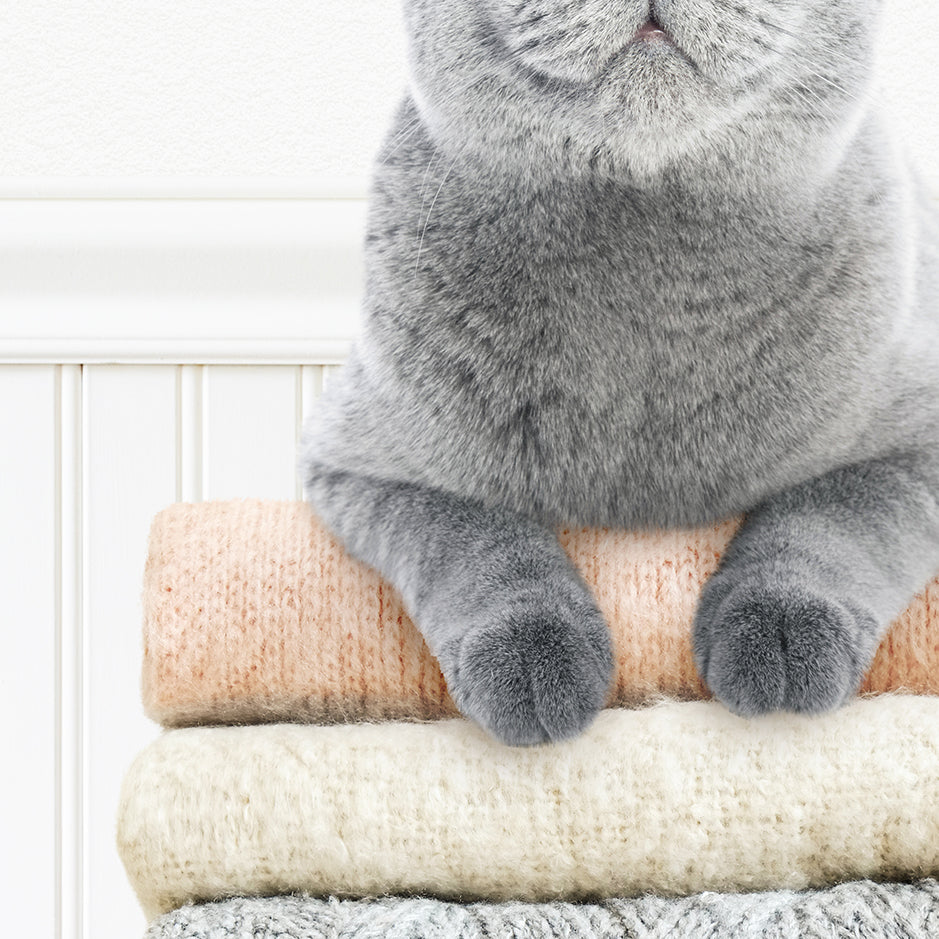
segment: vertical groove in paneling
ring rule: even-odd
[[[176,454],[177,476],[176,501],[198,502],[203,500],[204,423],[203,416],[203,367],[198,365],[182,365],[177,367],[177,425]]]
[[[299,452],[299,447],[302,433],[303,413],[303,367],[299,365],[295,367],[294,427],[295,433],[295,452]],[[299,473],[296,475],[293,495],[296,500],[302,498],[302,483]]]
[[[80,698],[79,703],[81,752],[80,775],[78,784],[81,825],[80,853],[81,875],[81,911],[78,935],[83,939],[91,939],[89,889],[91,866],[89,810],[92,741],[89,727],[91,678],[90,673],[90,631],[91,620],[89,606],[90,597],[89,580],[91,573],[90,528],[90,483],[96,466],[89,440],[90,430],[89,412],[90,406],[88,367],[80,366],[78,375],[80,444],[77,488],[80,493],[80,503],[78,509],[81,558],[79,573],[80,577],[80,609],[81,625],[77,667],[80,675]]]
[[[58,751],[56,760],[57,898],[57,932],[60,939],[85,939],[84,867],[85,736],[84,727],[85,660],[83,618],[83,513],[82,497],[83,441],[82,366],[66,365],[57,369],[56,420],[56,646],[57,728]]]
[[[303,425],[312,412],[316,402],[323,390],[323,376],[324,368],[320,365],[304,365],[298,367],[297,436],[297,453],[299,453]],[[300,499],[305,498],[303,483],[300,473],[298,471],[296,481],[295,498]]]
[[[64,902],[63,838],[63,801],[62,706],[63,696],[62,679],[63,573],[62,545],[63,527],[62,523],[63,443],[62,437],[63,411],[63,366],[59,365],[55,367],[54,411],[54,503],[54,569],[55,611],[54,638],[55,646],[54,678],[55,696],[55,820],[55,939],[65,939],[63,926]]]

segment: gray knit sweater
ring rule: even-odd
[[[183,907],[154,921],[144,939],[667,939],[881,939],[927,939],[939,937],[939,882],[930,879],[909,885],[854,882],[819,891],[736,894],[707,893],[672,900],[655,897],[613,900],[598,904],[546,903],[457,904],[422,898],[358,900],[317,899],[293,896],[258,899],[239,898]]]

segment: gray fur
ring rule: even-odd
[[[595,604],[549,530],[558,523],[640,528],[693,525],[747,511],[747,521],[703,594],[693,633],[698,664],[709,687],[732,709],[747,716],[781,708],[818,713],[852,695],[886,625],[939,568],[939,220],[868,95],[880,0],[656,0],[652,12],[678,45],[629,42],[651,11],[643,0],[406,0],[413,84],[378,159],[371,196],[363,336],[306,429],[301,463],[313,506],[353,552],[395,582],[439,662],[460,708],[509,744],[535,743],[578,733],[602,703],[611,673],[610,643]]]

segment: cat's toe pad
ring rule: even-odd
[[[759,587],[743,584],[726,591],[714,592],[719,601],[703,602],[696,619],[694,637],[696,660],[702,677],[714,695],[738,715],[751,716],[777,710],[816,714],[838,708],[857,688],[863,673],[862,637],[874,631],[868,616],[844,603],[799,587]]]
[[[478,626],[464,635],[448,685],[459,709],[507,745],[529,745],[564,739],[577,735],[589,725],[603,705],[612,674],[612,653],[608,629],[596,610],[559,611],[535,608],[508,611],[495,623]]]

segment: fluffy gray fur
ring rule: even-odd
[[[603,703],[612,671],[609,634],[591,596],[551,533],[554,524],[639,527],[688,526],[746,511],[747,520],[702,597],[693,632],[697,662],[710,689],[737,714],[830,710],[854,693],[884,628],[939,568],[939,221],[869,96],[880,0],[654,0],[509,0],[405,0],[413,83],[377,161],[371,197],[363,336],[306,429],[301,463],[312,504],[352,551],[398,586],[463,712],[511,745],[567,738],[585,727]],[[672,39],[635,40],[638,28],[652,16]]]

